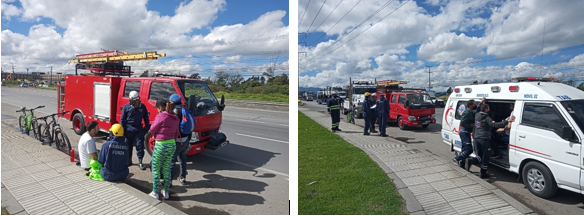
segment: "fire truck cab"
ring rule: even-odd
[[[535,195],[544,198],[548,198],[554,195],[558,188],[584,194],[584,150],[582,146],[584,138],[584,92],[566,84],[551,82],[553,78],[520,77],[515,79],[519,83],[506,83],[460,86],[455,87],[446,104],[442,126],[442,136],[443,142],[449,145],[451,150],[457,153],[461,152],[461,141],[459,136],[461,116],[465,109],[469,100],[480,101],[483,96],[487,99],[486,103],[490,106],[489,116],[495,121],[500,121],[512,115],[516,117],[508,131],[504,133],[493,131],[491,143],[500,151],[499,158],[490,158],[490,163],[508,171],[519,174],[528,190]],[[508,136],[508,142],[497,137]]]
[[[399,84],[407,84],[409,81],[386,80],[388,81],[378,81],[377,84],[378,91],[377,96],[377,100],[382,93],[389,100],[390,108],[390,112],[388,122],[395,122],[401,130],[407,129],[408,127],[421,126],[426,129],[431,124],[436,124],[435,113],[435,107],[429,94],[420,89],[405,89],[399,86]]]

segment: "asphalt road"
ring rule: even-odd
[[[207,151],[200,154],[188,157],[187,167],[188,173],[187,177],[188,185],[180,186],[176,180],[170,191],[171,198],[165,202],[189,214],[288,214],[289,184],[288,169],[289,171],[288,112],[271,112],[263,110],[241,109],[228,106],[223,113],[223,122],[221,129],[227,136],[231,143],[227,146],[214,151]],[[18,124],[17,118],[19,113],[14,112],[21,106],[31,108],[41,105],[47,106],[35,112],[37,116],[48,115],[56,112],[57,94],[56,90],[45,90],[11,87],[1,87],[2,116],[1,120],[12,125],[16,128]],[[152,176],[150,170],[142,171],[135,165],[130,167],[130,174],[126,182],[130,185],[146,193],[152,191]],[[70,121],[59,119],[61,124],[69,138],[73,147],[77,152],[77,144],[80,136],[74,134]],[[98,149],[106,141],[102,138],[96,138]],[[150,157],[147,152],[144,158],[145,163],[150,163]],[[133,162],[138,163],[134,152]],[[107,136],[104,132],[97,136]]]
[[[518,182],[518,175],[491,165],[488,172],[493,176],[486,181],[506,192],[508,194],[532,209],[538,214],[559,215],[584,215],[584,195],[583,195],[560,189],[555,196],[547,200],[538,197],[530,193],[524,186],[522,182]],[[419,127],[415,127],[405,130],[401,130],[394,124],[390,123],[387,129],[387,134],[392,138],[397,139],[411,146],[420,150],[425,150],[444,159],[447,162],[451,161],[455,154],[450,151],[450,147],[446,144],[442,142],[441,131],[441,125],[444,108],[436,108],[437,124],[432,124],[426,129]],[[315,110],[322,110],[324,115],[326,111],[326,105],[319,105],[315,102],[305,102],[305,107]],[[343,129],[343,124],[348,124],[346,121],[346,115],[341,115],[341,121],[340,128]],[[361,126],[365,125],[362,119],[356,119],[356,124]],[[473,165],[472,172],[478,175],[479,169]]]

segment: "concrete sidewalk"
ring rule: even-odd
[[[341,138],[363,150],[381,167],[394,182],[400,194],[406,202],[406,207],[410,214],[449,215],[459,214],[464,215],[474,214],[483,215],[508,215],[535,214],[533,211],[494,186],[461,168],[430,153],[413,148],[402,142],[391,138],[384,138],[376,135],[366,136],[362,135],[363,127],[347,123],[345,118],[341,118],[340,128],[344,131],[337,133]],[[299,106],[300,111],[326,128],[330,128],[331,120],[325,109],[321,111],[316,111]]]
[[[129,186],[124,183],[115,183],[90,180],[83,169],[71,162],[68,155],[49,146],[43,145],[33,138],[20,133],[15,129],[6,124],[2,123],[1,136],[1,160],[2,206],[7,207],[7,211],[11,214],[42,214],[46,215],[65,214],[132,215],[157,214],[166,214],[175,215],[184,213]]]

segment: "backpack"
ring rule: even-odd
[[[193,113],[188,109],[185,108],[181,106],[180,107],[182,110],[182,118],[180,121],[179,130],[180,128],[180,133],[185,134],[191,134],[195,127],[195,121]]]

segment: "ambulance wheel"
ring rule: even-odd
[[[531,193],[539,197],[544,198],[549,198],[553,196],[556,192],[558,188],[556,183],[550,170],[545,166],[538,162],[534,161],[527,163],[523,169],[522,174],[524,184]]]
[[[152,135],[150,135],[146,141],[146,145],[145,148],[148,154],[151,156],[153,155],[154,147],[155,147],[155,143],[154,136]]]
[[[398,118],[398,127],[402,130],[408,129],[407,128],[408,126],[407,125],[404,121],[402,117],[400,115]]]
[[[427,125],[422,125],[423,128],[428,128],[429,126],[429,124],[425,124]]]
[[[80,113],[78,113],[74,115],[73,119],[72,124],[74,131],[77,135],[82,135],[86,131],[84,119],[82,114]]]

